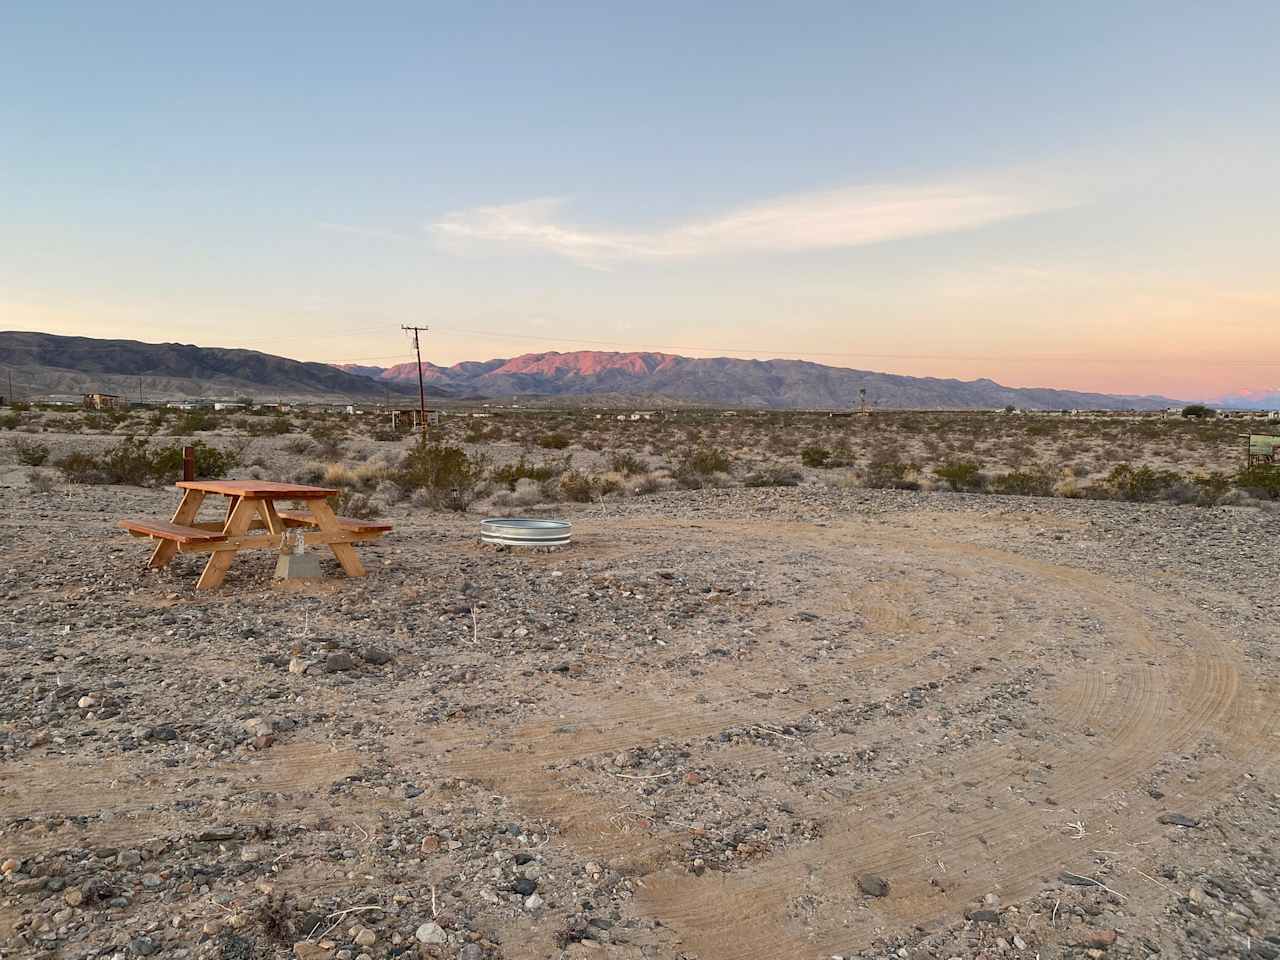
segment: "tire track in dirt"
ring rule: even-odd
[[[949,819],[934,798],[945,775],[931,772],[905,781],[873,787],[854,796],[829,823],[827,836],[815,845],[794,849],[731,875],[696,877],[670,872],[645,876],[639,906],[671,926],[706,960],[722,957],[807,958],[868,940],[877,926],[957,913],[962,904],[997,885],[1008,900],[1025,896],[1082,854],[1056,823],[1046,826],[1045,806],[1011,811],[1007,802],[961,826],[949,825],[945,837],[924,850],[904,838]],[[1093,728],[1092,748],[1035,744],[1039,756],[1029,760],[1009,744],[984,744],[958,756],[965,769],[980,781],[973,794],[999,792],[1037,761],[1053,769],[1040,786],[1057,800],[1062,817],[1076,807],[1104,815],[1107,793],[1128,788],[1166,753],[1186,747],[1208,731],[1218,730],[1228,749],[1241,746],[1241,728],[1258,722],[1259,697],[1240,697],[1240,677],[1232,659],[1191,652],[1204,648],[1232,651],[1214,632],[1193,623],[1198,611],[1185,609],[1184,641],[1158,643],[1146,617],[1139,613],[1144,595],[1098,576],[985,547],[843,526],[858,546],[889,552],[895,561],[947,557],[972,578],[990,563],[1026,578],[1008,590],[1042,607],[1046,601],[1087,609],[1103,624],[1102,641],[1120,648],[1101,648],[1054,700],[1048,723],[1068,733],[1084,724]],[[620,822],[616,803],[576,791],[569,777],[544,770],[548,764],[672,738],[702,737],[733,723],[776,715],[777,707],[731,698],[704,705],[634,698],[605,707],[593,729],[567,738],[553,722],[517,729],[505,741],[519,747],[509,756],[487,749],[463,749],[446,763],[453,775],[485,781],[524,809],[560,823],[564,840],[585,856],[620,857],[637,873],[662,862],[680,838],[650,832],[643,818]],[[798,929],[787,920],[788,893],[815,886],[825,892],[851,890],[861,871],[894,875],[894,894],[868,911],[857,897],[846,897],[843,916],[826,918],[814,929]],[[914,636],[892,649],[857,658],[855,669],[906,667],[942,640]],[[982,877],[954,878],[945,894],[931,885],[940,862],[982,864]],[[1120,828],[1151,827],[1149,803],[1140,812],[1105,814]],[[997,632],[1006,652],[1038,629],[1028,621]],[[918,628],[915,609],[899,616],[889,608],[871,611],[881,627],[905,623]],[[801,670],[812,688],[837,678],[828,664]],[[828,554],[850,546],[829,532],[809,531]],[[1233,776],[1234,765],[1203,785],[1205,797]],[[837,696],[809,696],[797,709],[831,705]],[[738,525],[702,522],[708,533],[731,534]],[[869,811],[887,804],[899,811],[890,822]]]
[[[55,830],[7,830],[1,833],[6,854],[23,857],[70,846],[118,846],[168,834],[190,832],[214,825],[214,820],[174,812],[173,800],[200,798],[204,782],[226,779],[240,791],[297,794],[306,806],[323,788],[358,770],[365,758],[353,751],[338,751],[325,744],[301,742],[276,746],[272,751],[241,762],[222,763],[202,769],[162,768],[141,777],[129,778],[125,759],[100,761],[91,765],[64,761],[61,756],[25,762],[19,767],[0,770],[0,817],[9,822],[32,818],[61,818],[65,822]],[[221,814],[218,822],[239,822],[234,810]],[[75,818],[90,818],[82,826]]]
[[[932,796],[924,779],[864,793],[850,801],[858,809],[814,847],[800,848],[726,878],[708,879],[670,874],[650,879],[640,904],[683,934],[704,960],[733,957],[809,957],[867,943],[878,926],[959,914],[964,903],[995,888],[1013,900],[1032,894],[1044,879],[1081,857],[1078,845],[1035,828],[1044,815],[1034,808],[996,811],[974,819],[929,849],[933,860],[983,864],[982,876],[954,882],[944,894],[931,886],[940,870],[921,867],[920,856],[903,839],[940,823],[936,804],[920,800],[911,816],[895,820],[892,836],[867,811],[887,796]],[[1163,753],[1185,746],[1210,729],[1239,740],[1241,719],[1256,720],[1238,698],[1240,679],[1235,665],[1222,657],[1195,654],[1188,670],[1139,665],[1119,675],[1125,679],[1106,695],[1099,671],[1089,671],[1070,699],[1075,710],[1100,727],[1108,745],[1105,757],[1061,748],[1052,751],[1057,761],[1047,784],[1065,809],[1086,805],[1109,783],[1124,782],[1125,775],[1150,769]],[[809,883],[827,891],[852,890],[858,873],[873,872],[894,877],[894,895],[861,911],[856,897],[845,897],[846,915],[828,931],[798,931],[786,925],[788,894]],[[1148,625],[1120,601],[1093,596],[1110,610],[1129,649],[1151,654],[1157,649]],[[985,767],[983,786],[993,789],[1010,774],[1009,764],[987,749],[964,757],[968,769]],[[1075,588],[1085,580],[1077,571],[1044,570],[1060,583]],[[1197,647],[1229,648],[1208,631],[1198,630]],[[1151,810],[1124,815],[1125,826],[1151,823]],[[989,550],[978,548],[987,561],[1008,561]]]

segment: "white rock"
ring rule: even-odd
[[[419,926],[414,937],[422,944],[445,944],[448,939],[447,933],[437,924],[433,922],[426,922]]]
[[[525,900],[525,908],[530,911],[536,911],[544,906],[544,900],[536,893],[534,893]]]

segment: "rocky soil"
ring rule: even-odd
[[[18,484],[4,493],[0,577],[0,957],[325,958],[675,958],[1280,957],[1280,667],[1277,663],[1280,521],[1260,511],[821,488],[704,490],[560,509],[575,522],[574,546],[554,553],[503,552],[477,543],[477,518],[396,507],[394,534],[360,548],[370,576],[347,581],[326,556],[329,581],[286,589],[271,583],[272,556],[240,555],[220,592],[195,594],[200,558],[181,557],[159,575],[144,569],[147,547],[114,528],[120,516],[166,516],[177,502],[173,491],[70,487],[39,495]]]

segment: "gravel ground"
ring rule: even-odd
[[[328,581],[292,589],[272,586],[270,555],[240,555],[220,592],[196,595],[199,557],[181,557],[160,574],[144,570],[147,546],[114,529],[120,516],[164,516],[177,502],[173,491],[71,487],[36,496],[17,484],[4,493],[0,699],[0,954],[6,957],[481,958],[1180,957],[1280,957],[1280,802],[1276,587],[1280,580],[1280,521],[1252,508],[1201,508],[821,488],[703,490],[560,508],[575,524],[575,545],[555,553],[502,552],[476,542],[477,518],[397,509],[394,534],[360,548],[370,576],[346,581],[327,557]]]

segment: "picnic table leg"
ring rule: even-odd
[[[206,495],[202,490],[186,490],[172,519],[173,523],[186,526],[191,524],[195,519]],[[159,540],[147,565],[152,568],[163,568],[176,556],[178,547],[176,542],[168,540]]]
[[[329,544],[330,548],[346,574],[351,577],[365,577],[365,571],[350,540],[343,542],[333,542]],[[325,532],[342,534],[343,532],[332,509],[325,499],[310,499],[306,501],[319,529]]]
[[[229,549],[213,551],[197,584],[197,590],[214,590],[221,584],[237,550]],[[251,522],[258,512],[257,501],[245,498],[236,498],[236,503],[231,510],[223,531],[228,537],[240,536],[246,532]]]

